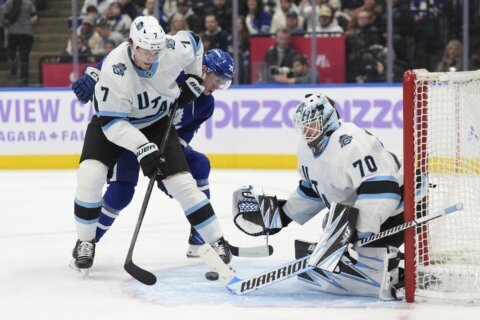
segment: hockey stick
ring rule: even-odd
[[[202,246],[199,250],[200,255],[205,263],[209,266],[211,270],[217,272],[220,280],[226,287],[231,292],[238,295],[243,295],[270,285],[287,279],[304,272],[314,269],[314,267],[308,265],[310,255],[298,259],[276,267],[247,278],[239,278],[221,259],[215,252],[212,247],[206,244]],[[378,240],[397,233],[406,229],[420,225],[426,222],[454,212],[463,209],[463,204],[459,202],[445,208],[439,212],[435,212],[424,217],[410,221],[363,239],[359,240],[354,243],[354,247],[361,247]]]
[[[134,249],[138,236],[146,211],[153,188],[157,176],[151,176],[144,198],[137,222],[131,242],[124,265],[124,269],[134,278],[140,282],[147,285],[153,285],[156,283],[156,279],[155,275],[148,271],[141,268],[133,262],[132,258]],[[245,247],[245,248],[233,246],[231,244],[230,248],[233,255],[241,257],[263,257],[270,256],[273,252],[273,247],[271,246]],[[177,101],[172,109],[167,128],[159,149],[160,153],[164,152],[170,131],[173,124],[174,115],[178,107]]]
[[[274,250],[272,246],[270,245],[259,246],[253,247],[238,247],[231,244],[229,244],[232,255],[239,257],[266,257],[272,255]]]
[[[156,277],[150,272],[140,267],[133,263],[132,258],[133,252],[138,236],[146,211],[156,178],[158,170],[150,179],[142,205],[134,232],[123,268],[134,278],[140,282],[147,285],[154,285],[156,282]],[[159,150],[160,154],[164,153],[175,115],[176,111],[178,108],[178,100],[176,100],[170,112],[167,126]]]

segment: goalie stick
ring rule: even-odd
[[[213,271],[218,272],[220,280],[230,292],[239,295],[243,295],[270,285],[287,279],[304,272],[314,269],[314,267],[308,265],[310,255],[284,264],[247,278],[240,278],[223,262],[210,245],[207,244],[202,246],[199,250],[200,255],[202,259],[209,267]],[[463,204],[459,202],[445,208],[439,212],[435,212],[424,217],[407,222],[360,240],[354,242],[354,247],[361,247],[380,239],[410,228],[420,225],[426,222],[463,209]]]

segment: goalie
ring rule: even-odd
[[[242,188],[234,192],[233,207],[235,226],[250,236],[273,235],[293,221],[302,225],[324,209],[330,209],[323,222],[324,232],[318,244],[296,241],[296,258],[311,254],[309,263],[314,269],[300,275],[301,279],[318,286],[320,290],[332,293],[380,297],[384,299],[391,299],[397,292],[395,287],[402,287],[398,266],[401,254],[397,248],[403,244],[403,232],[380,239],[366,247],[354,248],[352,242],[403,223],[403,169],[396,156],[387,150],[375,136],[351,123],[340,121],[332,100],[323,94],[308,94],[295,110],[294,125],[302,138],[297,149],[298,168],[301,178],[297,189],[285,200],[279,200],[274,196],[267,196],[258,192],[252,187]]]

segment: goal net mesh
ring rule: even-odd
[[[463,203],[465,209],[415,228],[415,277],[416,283],[415,300],[432,299],[474,302],[480,302],[480,72],[444,73],[417,72],[414,84],[414,142],[415,166],[414,175],[416,198],[421,200],[416,202],[415,216],[419,218],[442,209],[458,201]]]

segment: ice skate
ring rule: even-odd
[[[189,258],[199,258],[199,254],[198,251],[201,245],[205,244],[204,240],[202,238],[198,232],[197,232],[192,226],[190,235],[188,240],[189,246],[187,250],[186,256]]]
[[[69,264],[73,268],[79,270],[82,274],[83,279],[88,278],[89,270],[93,264],[93,261],[95,253],[95,240],[85,241],[77,240],[76,244],[72,252],[73,261]]]

